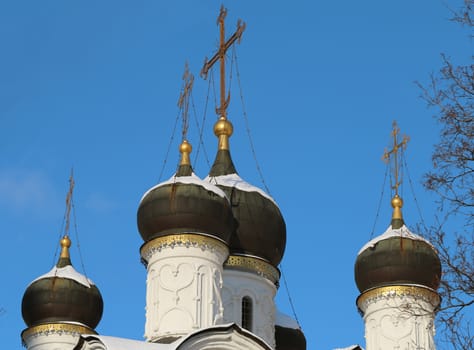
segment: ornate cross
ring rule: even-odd
[[[393,147],[390,151],[386,149],[382,158],[385,162],[389,162],[391,157],[393,156],[394,168],[394,174],[395,183],[392,187],[395,191],[395,195],[398,196],[398,189],[401,183],[401,179],[399,179],[399,174],[398,153],[400,149],[400,153],[405,149],[407,144],[409,140],[409,137],[404,135],[401,141],[398,143],[397,137],[400,130],[397,125],[396,121],[393,121],[393,129],[391,134],[393,137]]]
[[[225,81],[225,56],[226,52],[236,40],[240,43],[241,36],[244,31],[246,26],[244,22],[238,19],[237,28],[234,34],[225,42],[225,28],[224,24],[227,11],[223,5],[220,10],[220,13],[217,19],[217,23],[220,27],[220,42],[219,49],[213,57],[208,61],[207,56],[200,74],[206,80],[209,69],[220,59],[220,106],[216,110],[217,114],[220,115],[220,119],[227,119],[226,111],[230,98],[230,92],[228,95],[226,100]]]
[[[192,73],[190,73],[188,64],[186,61],[185,66],[185,71],[183,75],[183,87],[179,97],[178,103],[178,107],[182,110],[183,114],[183,120],[182,137],[184,141],[186,138],[188,127],[189,122],[188,117],[189,104],[189,100],[194,81],[194,77]]]
[[[69,180],[70,187],[69,185],[69,190],[66,197],[66,208],[65,221],[66,219],[65,228],[65,236],[69,236],[70,219],[70,215],[72,204],[72,198],[74,186],[75,184],[73,176],[73,171],[71,168],[71,172]]]

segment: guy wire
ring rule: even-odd
[[[387,162],[382,189],[381,194],[377,208],[376,214],[374,222],[370,235],[370,239],[372,239],[379,216],[382,203],[384,195],[384,192],[386,184],[387,175],[389,167],[390,166]]]
[[[239,69],[235,46],[232,46],[233,54],[236,68],[236,72],[239,88],[240,95],[242,106],[243,113],[246,126],[246,129],[250,144],[252,153],[260,179],[267,193],[271,195],[270,191],[266,183],[256,155],[254,144],[252,139],[249,125],[248,118],[246,111],[243,95]]]

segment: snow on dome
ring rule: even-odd
[[[164,182],[158,184],[154,186],[147,191],[146,190],[145,194],[141,197],[140,204],[146,196],[152,191],[159,187],[167,185],[176,183],[189,184],[193,184],[198,185],[202,187],[211,192],[213,192],[223,198],[227,197],[225,193],[220,189],[209,182],[202,180],[197,176],[193,173],[189,176],[178,176],[174,175],[168,180]]]
[[[297,330],[301,329],[301,328],[295,319],[277,310],[276,317],[275,325],[286,328],[297,329]]]
[[[217,176],[207,176],[203,181],[211,183],[214,185],[220,185],[231,188],[234,187],[242,191],[249,192],[257,192],[274,203],[278,207],[274,199],[258,187],[252,185],[243,180],[240,176],[234,173],[234,174],[223,175]]]
[[[30,285],[37,281],[41,279],[57,277],[60,278],[64,278],[73,280],[89,288],[95,284],[91,280],[86,277],[75,270],[71,265],[66,265],[68,266],[58,268],[56,266],[51,270],[47,273],[37,278],[30,283]]]
[[[434,247],[429,241],[418,235],[413,233],[404,225],[398,229],[392,229],[392,226],[389,226],[387,230],[381,235],[373,239],[367,243],[362,247],[358,253],[359,256],[363,251],[369,248],[373,248],[378,242],[394,237],[408,238],[407,239],[423,241],[428,244],[434,249]]]

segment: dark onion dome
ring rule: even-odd
[[[51,271],[35,280],[29,285],[24,294],[22,302],[22,315],[24,320],[28,327],[31,327],[47,323],[72,323],[84,325],[92,329],[97,326],[102,316],[103,308],[103,301],[100,292],[91,280],[86,277],[75,270],[71,264],[69,253],[69,249],[71,242],[67,235],[61,239],[61,244],[62,248],[60,257],[57,264]]]
[[[176,174],[170,179],[153,187],[145,193],[140,202],[137,214],[137,222],[139,231],[144,241],[148,242],[155,238],[173,234],[190,233],[209,235],[228,243],[231,235],[233,224],[233,218],[230,204],[224,192],[217,187],[200,179],[194,174],[190,165],[189,156],[192,150],[191,145],[185,140],[180,146],[182,156],[179,168]]]
[[[228,140],[233,131],[232,125],[228,120],[221,117],[214,127],[214,133],[219,139],[219,146],[215,161],[208,176],[205,180],[220,187],[226,194],[230,201],[234,217],[236,222],[236,226],[231,238],[229,247],[231,255],[248,255],[258,257],[267,261],[276,267],[280,262],[284,253],[286,242],[286,226],[282,215],[278,206],[270,196],[260,189],[247,183],[238,176],[231,158]]]
[[[392,206],[394,210],[391,224],[386,232],[367,243],[359,252],[355,265],[355,278],[358,289],[362,293],[372,288],[390,285],[421,285],[436,290],[439,286],[441,275],[441,265],[439,257],[432,244],[420,236],[412,233],[405,225],[401,214],[402,200],[397,194],[392,200]]]
[[[302,330],[297,322],[289,316],[283,314],[279,312],[277,312],[275,328],[275,334],[276,350],[306,350],[306,339]]]

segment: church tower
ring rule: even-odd
[[[284,253],[286,241],[286,226],[279,208],[275,202],[267,193],[243,180],[237,173],[231,157],[229,139],[233,132],[233,126],[226,116],[230,97],[225,87],[225,53],[241,37],[246,25],[238,20],[236,32],[226,41],[224,26],[226,11],[222,6],[217,22],[220,28],[220,43],[218,52],[204,64],[201,74],[204,78],[215,63],[220,63],[220,106],[216,108],[218,119],[214,126],[214,132],[218,139],[217,155],[208,176],[202,181],[193,172],[189,158],[192,149],[185,136],[180,147],[181,159],[178,171],[168,180],[153,187],[145,193],[139,205],[137,216],[138,228],[144,242],[140,250],[142,259],[147,269],[146,316],[145,337],[148,342],[170,343],[197,330],[224,324],[235,324],[237,328],[256,336],[273,349],[282,350],[306,350],[306,341],[298,324],[287,316],[278,316],[274,299],[279,283],[280,274],[278,267]],[[186,115],[188,95],[193,82],[184,83],[183,93],[180,98]],[[183,130],[187,123],[184,117]]]
[[[181,159],[177,172],[168,180],[153,187],[145,193],[139,205],[137,216],[138,229],[144,241],[140,251],[142,260],[147,268],[146,314],[145,337],[148,342],[169,343],[191,332],[223,323],[223,306],[221,294],[223,279],[223,264],[229,253],[228,246],[233,225],[233,217],[229,202],[224,192],[217,187],[198,178],[193,172],[190,161],[191,145],[185,138],[187,126],[187,109],[193,78],[186,70],[184,87],[180,100],[184,108],[183,117],[183,140],[179,148]]]
[[[227,94],[225,87],[225,51],[237,40],[239,40],[246,26],[239,20],[236,32],[225,42],[224,22],[227,11],[222,7],[217,22],[220,28],[220,44],[219,49],[212,59],[205,63],[201,73],[205,76],[213,64],[219,61],[221,78],[220,93],[220,105],[217,109],[219,119],[214,126],[214,132],[218,139],[218,148],[216,157],[208,176],[205,180],[223,190],[230,202],[235,222],[229,242],[230,254],[224,265],[224,282],[222,295],[224,307],[224,322],[235,323],[264,339],[274,349],[276,345],[275,336],[276,312],[274,300],[277,290],[280,274],[277,267],[283,257],[286,241],[286,226],[280,210],[274,200],[262,190],[244,181],[237,173],[231,157],[229,139],[233,132],[233,127],[227,116],[227,109],[230,95]]]
[[[171,179],[150,189],[143,197],[140,203],[137,216],[139,230],[144,242],[140,250],[142,259],[147,269],[146,316],[145,337],[148,342],[169,343],[195,330],[221,324],[223,320],[223,307],[221,299],[222,273],[222,266],[228,255],[228,243],[230,238],[232,223],[232,212],[228,201],[222,190],[201,180],[193,173],[189,162],[190,144],[185,141],[180,146],[182,157],[178,171]]]
[[[420,236],[413,233],[405,226],[401,209],[404,203],[398,194],[399,179],[398,164],[398,154],[406,145],[408,139],[404,138],[399,144],[397,140],[398,128],[394,123],[393,135],[394,139],[394,148],[384,154],[386,159],[392,158],[394,163],[395,195],[391,202],[393,209],[391,224],[383,234],[370,241],[360,251],[355,262],[355,278],[358,289],[361,293],[357,300],[357,305],[363,317],[365,324],[366,350],[376,350],[380,349],[389,350],[401,349],[406,350],[435,350],[434,339],[434,320],[436,311],[440,303],[440,297],[436,291],[440,283],[441,271],[440,260],[435,249],[432,244]]]
[[[69,227],[69,220],[74,182],[71,175],[70,188],[66,200],[66,217],[65,234],[60,241],[61,249],[59,260],[52,270],[36,279],[27,287],[22,300],[22,315],[27,327],[21,334],[23,343],[28,350],[72,350],[77,343],[80,336],[84,334],[96,334],[95,329],[101,319],[103,310],[103,301],[99,290],[90,279],[76,271],[72,265],[69,250],[71,243],[68,235]]]

